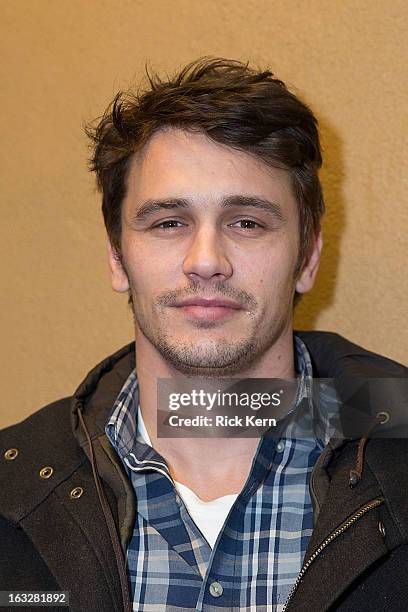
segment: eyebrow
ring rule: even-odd
[[[234,208],[232,207],[252,208],[264,211],[271,215],[280,221],[284,221],[285,219],[281,206],[277,203],[258,196],[233,195],[223,197],[220,204],[222,208]],[[171,210],[183,208],[190,208],[192,203],[188,200],[183,198],[164,198],[166,199],[150,200],[145,201],[132,217],[133,221],[138,222],[144,221],[153,214],[159,211],[166,210]]]

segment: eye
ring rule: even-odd
[[[171,220],[166,220],[159,223],[153,226],[153,229],[171,229],[185,226],[180,221],[173,219],[169,219]]]
[[[237,225],[237,224],[241,224],[242,225],[238,228],[241,229],[255,229],[262,228],[263,226],[255,221],[251,219],[241,219],[230,225],[233,227]]]

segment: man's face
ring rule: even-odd
[[[183,374],[208,375],[231,375],[244,372],[275,346],[292,325],[292,308],[294,291],[306,292],[313,283],[317,262],[305,267],[298,278],[294,277],[299,249],[299,234],[297,206],[286,171],[270,167],[249,155],[212,142],[204,134],[168,129],[155,134],[143,149],[132,158],[128,182],[128,191],[122,207],[122,262],[117,261],[110,247],[113,289],[132,292],[137,340],[148,341],[170,365]]]

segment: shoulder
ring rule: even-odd
[[[408,503],[408,440],[405,436],[398,438],[374,438],[368,441],[366,452],[366,460],[376,479],[384,495],[385,500],[402,535],[406,543],[408,543],[408,515],[407,511]]]
[[[317,373],[320,377],[335,378],[343,376],[365,378],[408,378],[408,371],[407,367],[382,355],[370,351],[333,332],[317,331],[295,331],[296,335],[304,342],[311,356],[312,362]]]
[[[6,428],[0,431],[0,480],[3,493],[0,497],[0,514],[12,522],[18,522],[43,500],[54,488],[83,463],[85,456],[72,434],[71,419],[71,407],[72,399],[68,397],[49,404],[19,423]]]
[[[75,435],[77,424],[77,415],[76,410],[79,402],[85,404],[88,416],[99,428],[99,421],[104,422],[111,409],[118,392],[135,364],[135,347],[133,342],[105,358],[90,371],[72,396],[60,399],[42,408],[20,423],[6,428],[0,431],[0,488],[7,493],[0,495],[0,515],[12,523],[18,523],[49,496],[56,488],[88,461],[82,446],[81,438]]]

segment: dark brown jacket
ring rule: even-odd
[[[40,410],[22,422],[0,431],[0,590],[58,590],[70,592],[70,611],[110,612],[124,610],[116,557],[96,489],[90,461],[90,449],[78,419],[80,411],[91,437],[98,471],[112,511],[123,551],[133,529],[136,501],[120,462],[107,440],[104,429],[116,397],[136,362],[133,342],[106,359],[90,372],[73,397],[60,400]],[[311,493],[314,506],[315,526],[299,580],[286,608],[287,612],[317,612],[329,610],[344,612],[375,612],[408,610],[408,441],[405,437],[329,443],[316,464],[311,479]],[[408,413],[407,368],[367,351],[334,334],[321,332],[301,332],[301,336],[310,351],[316,376],[336,379],[339,393],[354,394],[361,410],[368,410],[374,404],[394,418],[393,409],[397,405],[400,420],[402,404]],[[360,388],[362,379],[398,379],[398,385],[389,384],[382,396]],[[357,468],[361,469],[354,487],[350,486],[351,476]],[[9,449],[18,449],[14,459],[4,457]],[[53,468],[48,479],[41,476],[42,468]]]

